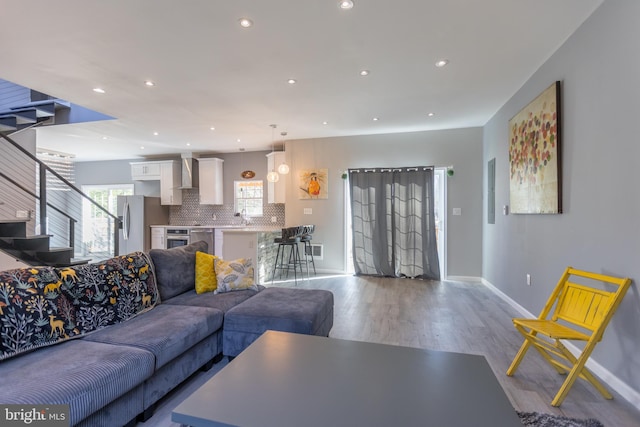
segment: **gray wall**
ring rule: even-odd
[[[469,128],[453,130],[358,136],[289,141],[286,145],[286,157],[292,172],[283,178],[287,180],[287,202],[285,208],[287,225],[316,224],[313,241],[324,244],[324,260],[317,263],[320,269],[342,271],[346,269],[344,241],[345,182],[341,177],[342,172],[350,168],[408,166],[454,166],[455,175],[447,179],[448,203],[448,270],[448,276],[481,276],[482,202],[482,128]],[[297,197],[297,170],[314,168],[329,168],[328,200],[302,200]],[[451,216],[452,207],[462,208],[462,216]],[[304,208],[312,208],[312,215],[304,215]]]
[[[637,124],[640,107],[640,57],[638,53],[640,3],[636,0],[607,0],[549,59],[497,113],[484,128],[484,163],[496,157],[496,224],[490,225],[483,221],[483,277],[529,311],[537,314],[566,266],[640,279],[640,225],[640,200],[635,167],[640,157]],[[562,81],[563,215],[502,215],[502,205],[509,205],[508,144],[508,120],[556,79]],[[640,391],[640,325],[640,298],[636,282],[627,295],[594,354],[597,362],[636,391]],[[532,274],[532,286],[526,286],[526,273]]]
[[[324,261],[317,261],[317,268],[328,271],[345,271],[345,182],[340,175],[348,168],[422,165],[453,166],[456,174],[447,180],[448,192],[448,275],[480,277],[482,268],[482,128],[470,128],[454,130],[288,141],[286,149],[287,161],[291,167],[291,173],[280,178],[288,181],[284,225],[288,226],[312,223],[317,226],[313,241],[324,244]],[[232,184],[242,170],[253,169],[257,179],[264,178],[267,172],[267,151],[212,155],[224,159],[225,207],[215,208],[219,218],[229,218],[227,206],[233,203]],[[131,182],[129,161],[109,161],[105,162],[82,162],[76,164],[76,185],[91,184],[124,183]],[[297,169],[329,168],[329,200],[299,200],[296,191]],[[157,181],[139,182],[135,182],[135,193],[150,196],[159,196],[159,185]],[[182,221],[185,213],[172,206],[172,217]],[[452,207],[462,208],[462,216],[451,216]],[[197,222],[209,225],[219,224],[199,217]],[[303,215],[304,207],[312,207],[313,215]],[[277,225],[282,225],[279,214]]]

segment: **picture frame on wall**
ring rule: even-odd
[[[318,169],[304,169],[298,171],[298,191],[299,199],[328,199],[328,168],[320,168]]]
[[[512,214],[562,214],[561,159],[561,82],[556,81],[509,120],[509,156],[510,178],[510,210]]]

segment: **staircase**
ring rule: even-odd
[[[50,247],[50,235],[45,235],[27,236],[27,221],[23,220],[0,220],[0,249],[6,253],[19,260],[33,266],[54,266],[58,267],[74,265],[85,264],[90,260],[86,259],[73,259],[74,247],[62,247],[56,248]]]
[[[91,259],[79,259],[73,257],[109,257],[118,253],[118,231],[120,220],[85,194],[56,169],[35,156],[32,144],[35,140],[33,128],[41,126],[60,125],[85,121],[105,120],[110,117],[10,82],[0,79],[0,251],[19,261],[34,266],[67,266],[87,263]],[[83,203],[91,203],[92,213],[105,220],[106,227],[93,237],[105,243],[109,250],[98,253],[87,251],[82,239],[83,223]],[[12,138],[20,138],[21,144]]]
[[[54,124],[56,113],[63,109],[67,110],[71,107],[69,102],[57,99],[51,99],[49,100],[37,101],[24,104],[0,112],[0,132],[13,132],[32,125],[36,123],[47,121],[47,124]]]

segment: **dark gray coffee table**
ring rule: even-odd
[[[434,351],[271,331],[267,331],[228,365],[178,406],[172,412],[172,421],[190,426],[291,427],[429,426],[438,427],[452,426],[495,427],[522,426],[516,413],[483,356]]]

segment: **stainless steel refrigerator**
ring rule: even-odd
[[[137,251],[143,251],[148,252],[151,246],[151,225],[163,225],[169,223],[169,207],[160,205],[160,197],[150,197],[135,195],[131,196],[117,196],[117,214],[121,221],[121,227],[119,231],[119,254],[122,255]]]

